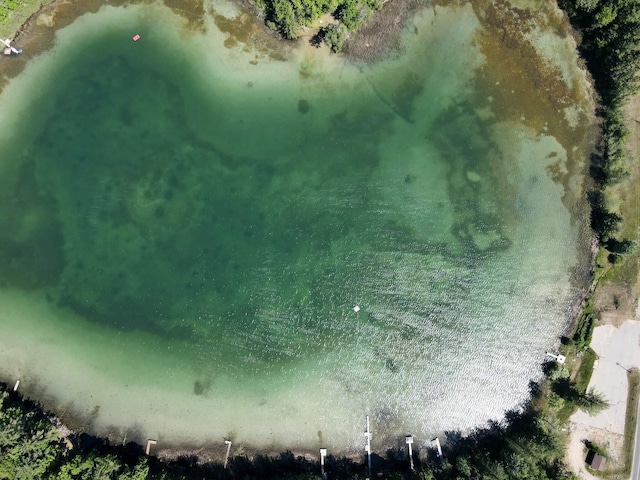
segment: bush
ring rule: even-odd
[[[326,27],[322,28],[320,33],[321,37],[324,42],[331,50],[335,52],[339,52],[343,49],[346,39],[346,30],[343,25],[334,24],[330,24]]]

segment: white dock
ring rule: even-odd
[[[19,50],[14,47],[11,46],[11,40],[9,39],[3,39],[5,40],[0,39],[0,40],[5,46],[4,53],[5,55],[18,54],[22,53],[21,49]]]
[[[546,352],[546,355],[555,359],[558,364],[564,364],[566,361],[566,357],[560,354],[556,355],[552,353],[548,352]]]
[[[436,450],[436,454],[438,458],[441,458],[442,456],[442,451],[440,442],[438,437],[437,437],[431,441],[431,446]]]
[[[148,455],[150,454],[151,446],[157,444],[157,441],[152,439],[148,439],[147,441],[145,453]]]
[[[226,469],[228,464],[228,460],[232,443],[230,440],[225,440],[224,442],[227,446],[227,448],[224,463],[224,468]]]
[[[410,465],[411,470],[413,471],[414,469],[412,454],[412,445],[414,441],[414,439],[412,435],[408,435],[405,437],[405,441],[408,446],[408,450]]]
[[[364,434],[366,438],[367,444],[365,447],[365,451],[367,452],[368,460],[369,475],[371,476],[372,474],[371,451],[371,446],[372,434],[370,430],[370,424],[369,417],[367,414],[366,419],[366,429],[365,434]]]
[[[320,448],[320,454],[321,474],[322,478],[324,479],[326,478],[325,471],[325,461],[327,453],[327,449],[325,448]]]

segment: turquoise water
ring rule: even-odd
[[[209,35],[187,33],[177,18],[158,7],[132,7],[89,14],[59,33],[58,44],[6,89],[0,101],[19,112],[12,136],[0,144],[3,174],[0,180],[0,300],[6,307],[0,332],[13,343],[2,355],[4,378],[31,378],[52,405],[70,404],[76,415],[92,417],[85,427],[98,432],[127,432],[135,422],[140,439],[152,434],[169,442],[194,443],[226,435],[252,446],[357,448],[364,415],[371,414],[381,439],[411,431],[425,437],[443,429],[469,428],[520,404],[543,356],[560,332],[571,300],[579,293],[579,229],[562,203],[565,189],[550,178],[549,165],[567,163],[563,139],[488,115],[492,92],[479,92],[473,78],[485,59],[473,39],[479,24],[469,8],[436,16],[424,11],[414,19],[415,32],[405,55],[371,67],[355,66],[312,49],[282,47],[285,60],[273,60],[250,49],[225,49],[213,24]],[[142,32],[142,40],[133,44],[131,32]]]

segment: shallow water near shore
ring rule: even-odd
[[[471,6],[417,12],[404,37],[405,51],[371,66],[357,65],[307,46],[284,44],[274,49],[257,40],[232,37],[220,30],[222,20],[244,15],[231,4],[218,3],[197,32],[166,8],[155,5],[103,8],[58,31],[56,47],[35,59],[2,93],[0,128],[0,374],[7,380],[20,378],[26,393],[39,398],[80,429],[140,441],[153,437],[167,444],[218,444],[224,437],[257,449],[314,449],[324,445],[336,453],[361,449],[365,414],[372,417],[376,445],[389,445],[393,438],[412,432],[422,443],[441,430],[469,429],[517,407],[527,396],[529,381],[538,377],[545,350],[552,347],[583,287],[586,238],[582,232],[579,158],[591,123],[588,103],[576,101],[566,118],[544,105],[524,83],[516,86],[523,114],[514,115],[491,65],[493,54],[479,36],[484,27]],[[571,56],[557,75],[575,94],[578,72]]]

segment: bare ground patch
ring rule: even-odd
[[[578,474],[586,480],[601,480],[600,478],[592,474],[587,470],[586,461],[588,450],[585,442],[588,441],[596,444],[605,449],[608,455],[607,462],[607,467],[612,469],[621,468],[624,464],[624,458],[620,457],[623,451],[624,436],[620,435],[614,434],[605,430],[586,426],[572,422],[569,427],[570,429],[568,445],[566,452],[565,461],[572,471]]]
[[[349,38],[346,46],[345,53],[350,59],[358,61],[372,61],[392,52],[401,52],[401,34],[415,10],[428,6],[427,0],[388,0],[380,11],[376,12],[368,22]]]
[[[625,282],[608,282],[597,289],[594,296],[600,318],[598,324],[609,324],[617,327],[627,320],[635,318],[638,293],[636,285],[633,286]]]

